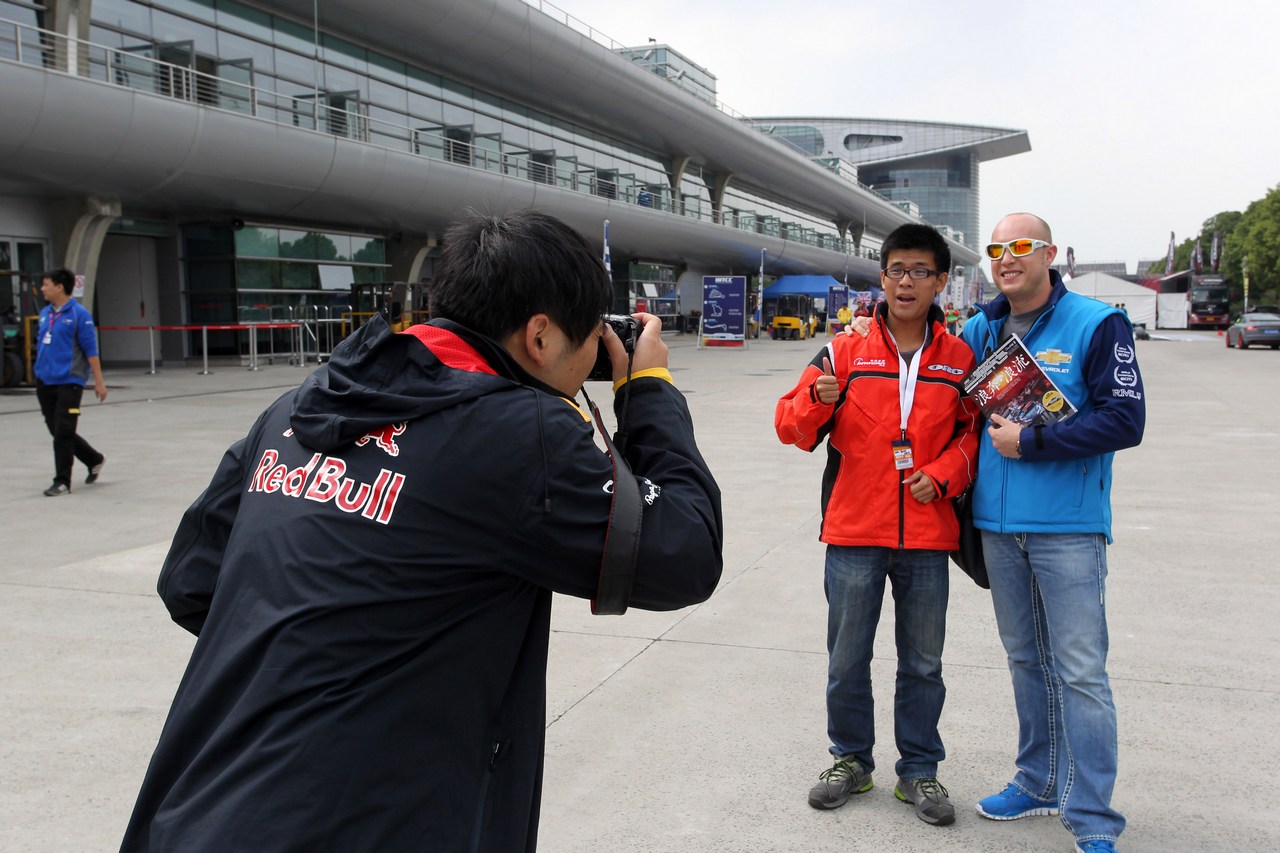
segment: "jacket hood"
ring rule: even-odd
[[[551,393],[557,393],[526,373],[499,344],[448,320],[436,319],[398,334],[391,331],[384,318],[377,315],[335,348],[329,362],[308,376],[296,393],[290,416],[291,427],[301,443],[315,450],[332,453],[389,424],[404,423],[494,392],[529,386]]]

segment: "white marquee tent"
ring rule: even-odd
[[[1132,323],[1136,325],[1143,324],[1149,329],[1156,329],[1158,292],[1145,286],[1129,282],[1101,272],[1089,272],[1067,280],[1066,285],[1070,291],[1094,298],[1111,305],[1123,304]]]

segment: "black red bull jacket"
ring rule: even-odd
[[[546,668],[552,591],[587,599],[594,595],[610,506],[611,468],[580,409],[528,375],[494,342],[443,320],[394,334],[378,319],[336,349],[332,361],[265,410],[244,440],[229,448],[208,488],[185,514],[159,579],[159,592],[176,622],[199,636],[140,792],[121,850],[212,851],[514,851],[535,849],[543,762]],[[665,378],[639,377],[631,381],[627,456],[646,503],[631,606],[664,611],[706,600],[721,573],[722,518],[718,488],[698,450],[684,397]]]

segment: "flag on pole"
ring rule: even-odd
[[[1072,278],[1074,278],[1076,274],[1076,267],[1074,251],[1073,247],[1068,246],[1067,253],[1067,267],[1068,275]]]
[[[603,220],[603,262],[610,281],[612,278],[611,257],[609,245],[609,219]]]
[[[1212,271],[1216,272],[1219,270],[1221,242],[1220,240],[1221,232],[1214,231],[1211,253],[1211,265]]]
[[[1198,237],[1193,249],[1192,264],[1196,273],[1200,273],[1202,270],[1203,263],[1201,243]]]
[[[763,322],[763,302],[764,278],[765,258],[768,250],[762,247],[760,265],[758,279],[758,295],[755,313],[758,322]]]
[[[1173,273],[1175,246],[1175,241],[1174,232],[1171,230],[1167,253],[1165,274],[1169,275]]]

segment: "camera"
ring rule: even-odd
[[[632,316],[607,314],[601,320],[609,325],[622,342],[628,355],[633,354],[640,330],[640,325]],[[596,361],[586,381],[613,381],[612,363],[602,336],[599,342]]]

